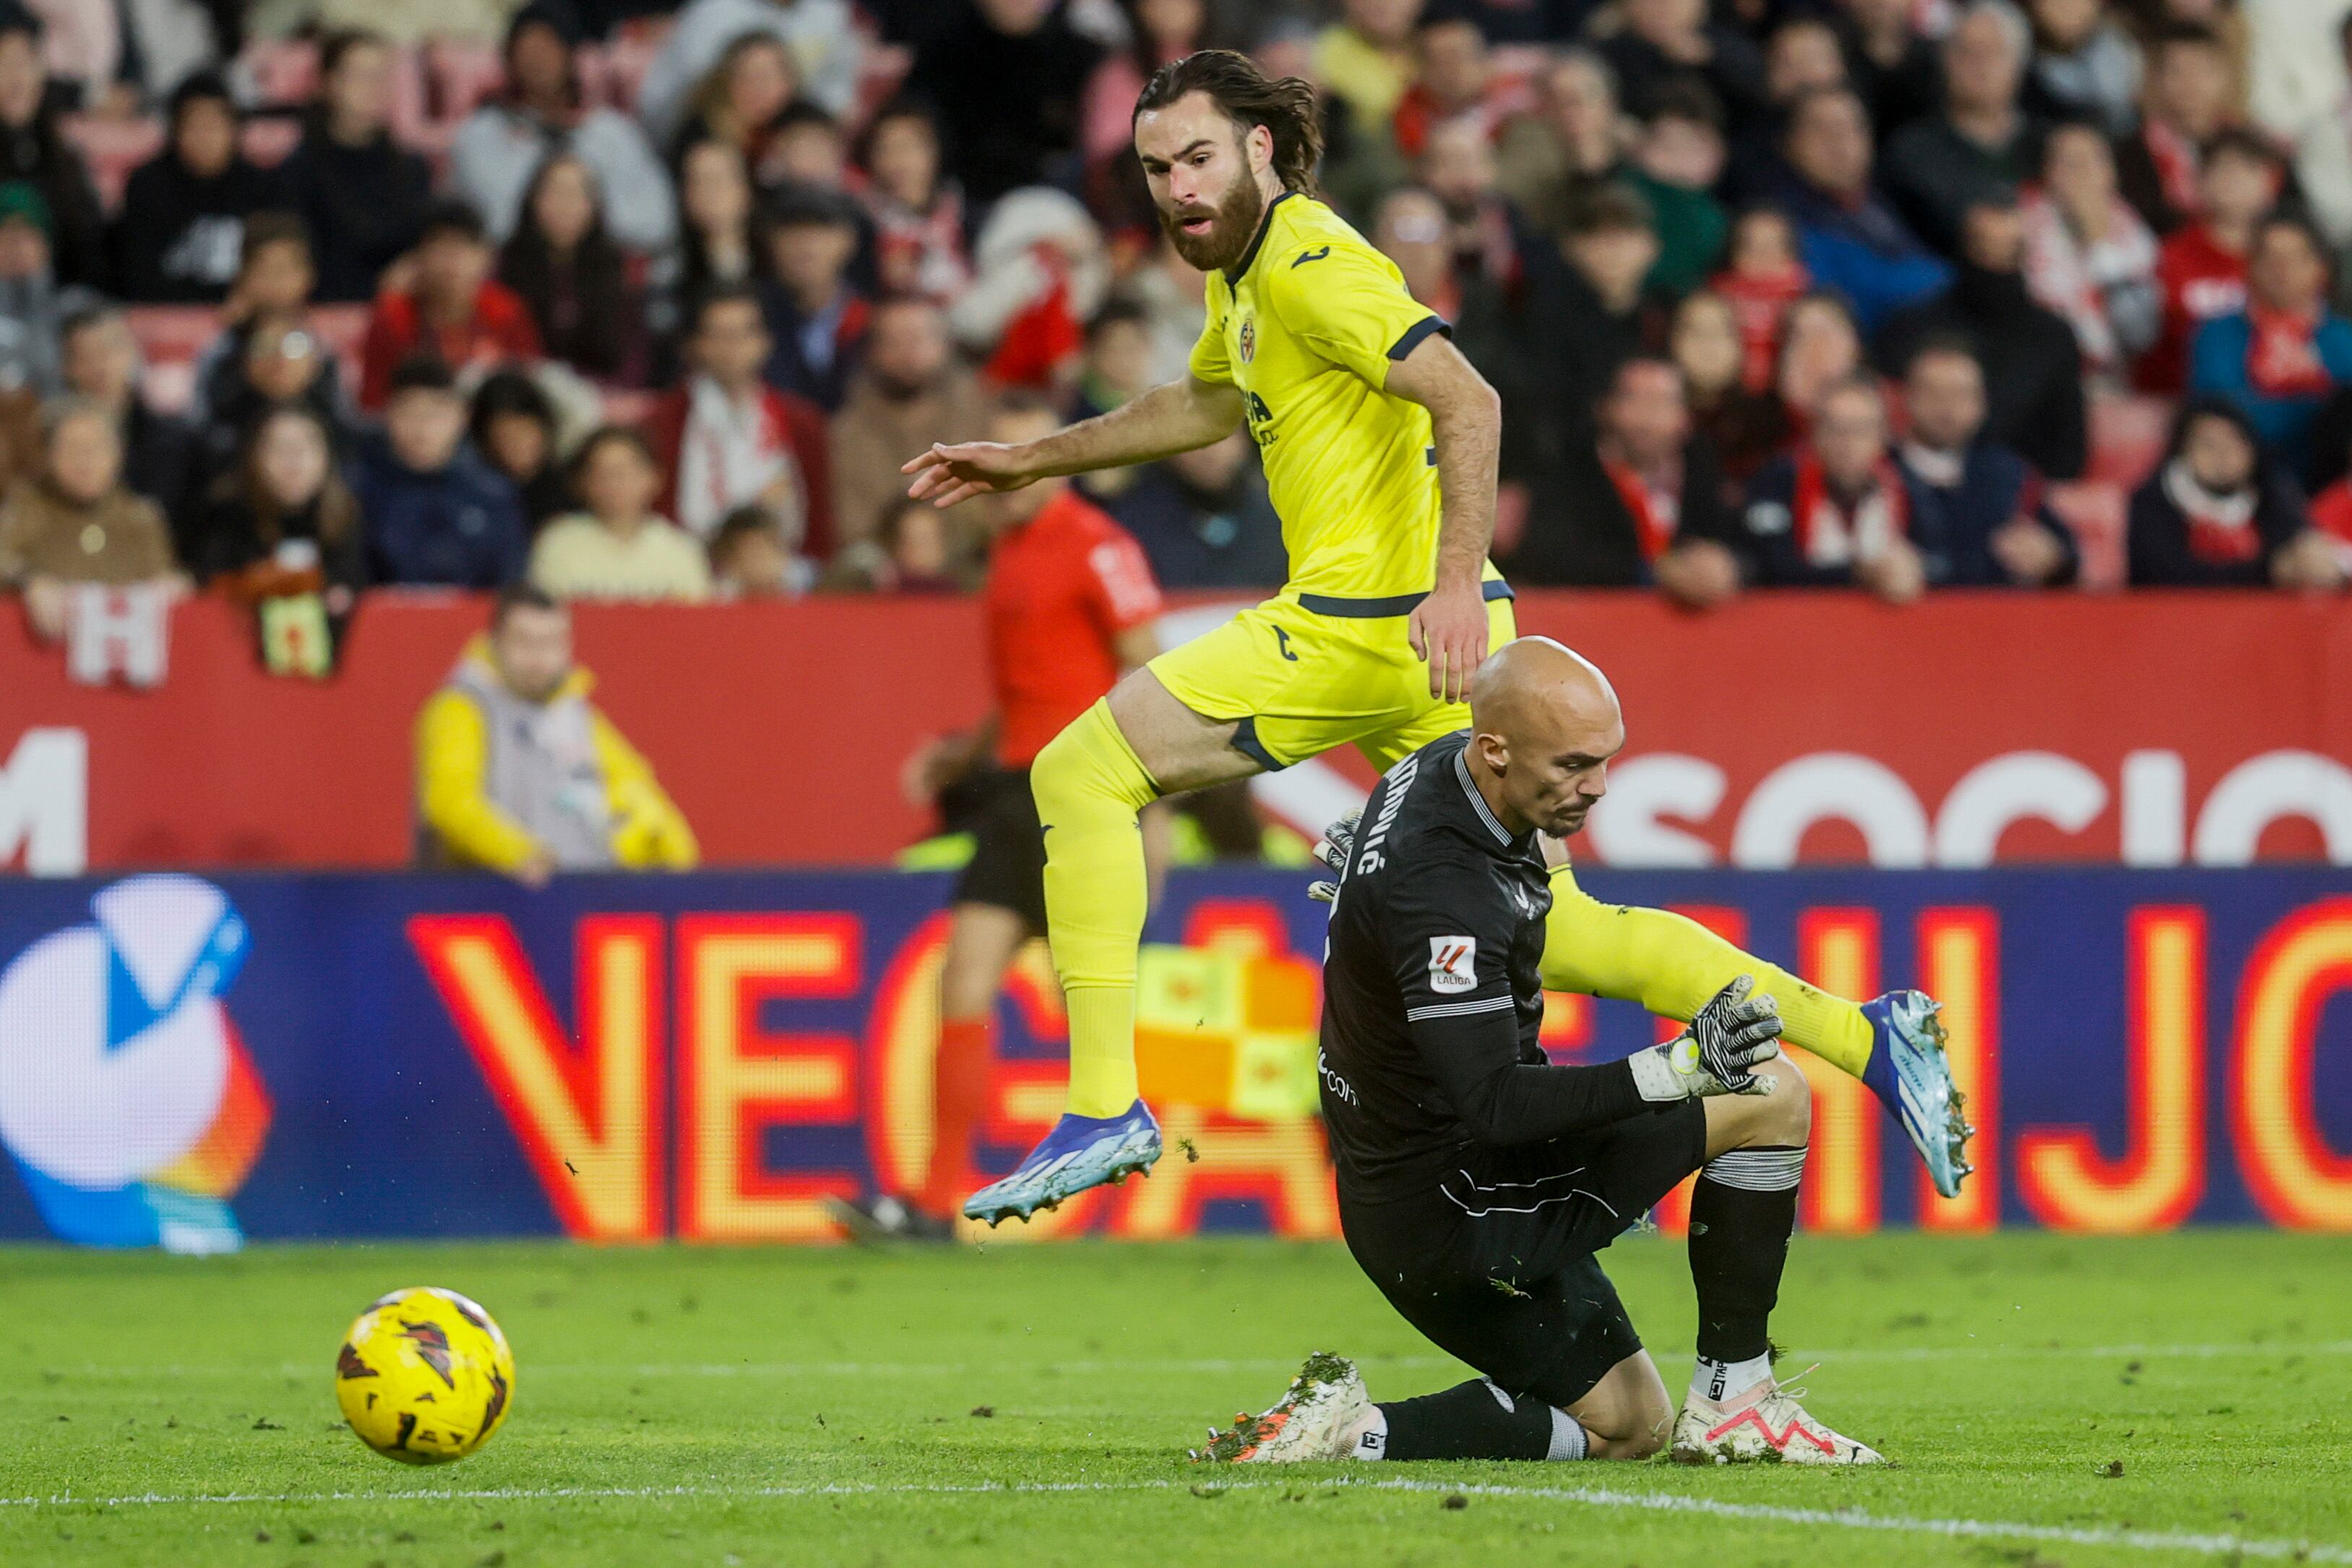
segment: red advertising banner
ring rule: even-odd
[[[1517,601],[1522,630],[1557,637],[1593,657],[1613,678],[1627,708],[1630,744],[1579,852],[1599,863],[1668,866],[1844,862],[1957,867],[2032,861],[2121,862],[2146,866],[2352,855],[2352,602],[2270,595],[1947,595],[1899,611],[1853,595],[1757,594],[1705,617],[1680,613],[1643,594],[1528,593]],[[186,604],[173,618],[166,679],[153,690],[76,684],[59,650],[34,645],[14,615],[0,619],[0,864],[57,874],[139,866],[383,867],[408,861],[413,833],[412,722],[485,616],[483,602],[459,595],[385,594],[362,607],[337,675],[320,684],[265,674],[244,617],[218,600]],[[976,606],[963,600],[816,600],[698,608],[602,607],[578,612],[579,653],[610,716],[651,758],[717,865],[874,863],[929,831],[925,814],[899,797],[899,765],[923,738],[978,720],[989,702]],[[1370,773],[1352,754],[1303,765],[1259,783],[1267,808],[1311,830],[1360,797]],[[1196,603],[1169,615],[1162,640],[1195,635],[1236,606]]]

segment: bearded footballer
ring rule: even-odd
[[[908,461],[909,495],[944,506],[1057,476],[1148,461],[1213,443],[1245,423],[1256,444],[1283,528],[1290,580],[1275,598],[1136,670],[1042,749],[1030,775],[1045,840],[1046,932],[1066,1002],[1071,1057],[1067,1113],[1013,1173],[967,1199],[964,1214],[994,1224],[1150,1167],[1161,1155],[1160,1129],[1139,1095],[1133,1051],[1136,962],[1148,892],[1138,811],[1155,799],[1281,768],[1349,743],[1382,770],[1470,722],[1464,698],[1479,661],[1515,633],[1510,589],[1486,558],[1493,523],[1501,409],[1496,392],[1451,343],[1448,324],[1413,298],[1397,267],[1313,193],[1320,143],[1314,89],[1299,78],[1269,79],[1245,56],[1205,50],[1165,66],[1149,80],[1133,111],[1134,143],[1170,243],[1207,276],[1208,320],[1184,376],[1096,417],[1028,442],[940,444]],[[1866,1081],[1902,1116],[1940,1192],[1952,1193],[1967,1171],[1932,1002],[1904,992],[1861,1009],[1802,985],[1672,915],[1601,906],[1559,873],[1545,947],[1548,982],[1632,1000],[1685,1020],[1738,973],[1776,999],[1790,1039]]]

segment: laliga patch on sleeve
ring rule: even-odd
[[[1469,936],[1448,936],[1430,938],[1429,978],[1432,990],[1442,993],[1466,992],[1475,988],[1477,982],[1475,970],[1476,940]]]

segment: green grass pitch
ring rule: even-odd
[[[263,1249],[212,1260],[0,1249],[0,1563],[147,1565],[1022,1563],[1272,1563],[2000,1564],[2352,1562],[2352,1247],[2343,1239],[2212,1230],[2126,1241],[2048,1237],[1799,1239],[1776,1323],[1820,1415],[1902,1461],[1875,1473],[1631,1465],[1380,1465],[1208,1469],[1182,1458],[1212,1420],[1269,1403],[1304,1352],[1329,1346],[1362,1359],[1376,1398],[1426,1392],[1465,1375],[1392,1316],[1338,1247],[1254,1240],[914,1251],[583,1249],[532,1244]],[[467,1291],[501,1319],[520,1361],[514,1413],[493,1444],[457,1466],[408,1470],[367,1453],[337,1420],[330,1374],[341,1330],[377,1292],[423,1282]],[[1634,1237],[1606,1258],[1675,1392],[1686,1378],[1692,1307],[1680,1245]]]

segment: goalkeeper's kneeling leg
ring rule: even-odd
[[[1756,1075],[1773,1079],[1773,1092],[1761,1095],[1727,1094],[1712,1096],[1704,1102],[1707,1130],[1706,1151],[1709,1158],[1738,1148],[1803,1148],[1810,1139],[1812,1092],[1802,1071],[1784,1055],[1759,1064]]]

